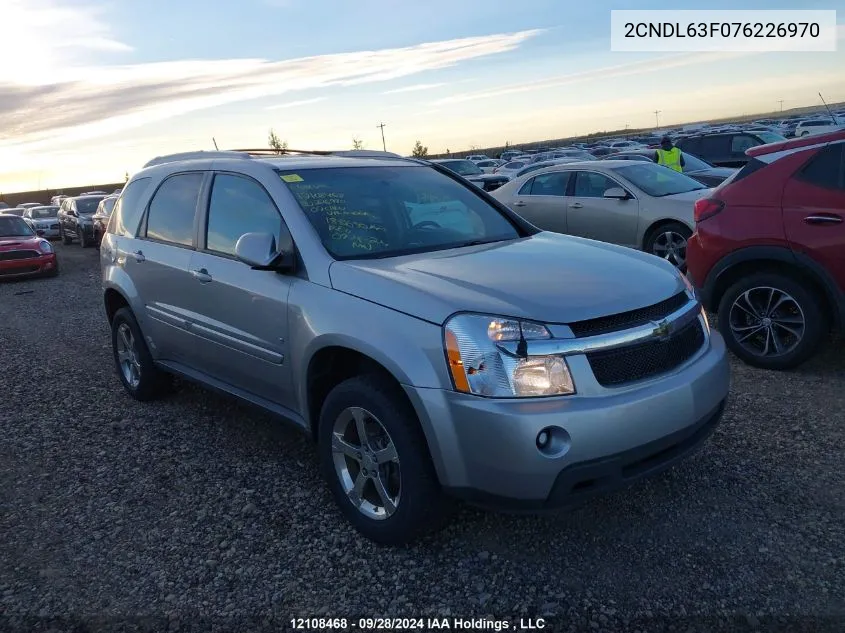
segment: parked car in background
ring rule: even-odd
[[[685,270],[687,241],[693,232],[693,204],[711,191],[694,179],[654,163],[609,160],[590,163],[574,163],[550,167],[515,179],[490,194],[539,228],[638,249],[665,259],[681,270]]]
[[[466,160],[472,161],[474,162],[479,161],[490,160],[490,157],[487,156],[482,154],[474,154],[466,157]]]
[[[597,147],[590,150],[589,149],[589,153],[593,156],[597,158],[601,158],[606,157],[611,154],[615,153],[620,150],[608,147]]]
[[[476,166],[480,168],[484,173],[493,173],[500,166],[505,162],[497,159],[490,159],[476,162]]]
[[[492,173],[504,176],[512,177],[520,170],[529,164],[530,160],[526,159],[524,160],[512,160],[494,169]]]
[[[11,207],[4,209],[0,210],[0,214],[17,216],[22,217],[26,209],[21,207]]]
[[[62,194],[58,194],[60,195],[52,196],[50,204],[53,206],[57,206],[61,205],[62,200],[66,199],[69,196]]]
[[[43,206],[43,203],[33,202],[25,202],[27,203],[22,203],[18,205],[16,205],[20,208],[26,209],[41,206]]]
[[[94,245],[94,229],[92,217],[96,211],[98,206],[104,195],[87,195],[87,194],[66,199],[62,201],[58,214],[60,234],[63,244],[71,244],[74,239],[78,240],[82,247],[86,248]]]
[[[514,159],[514,158],[523,154],[522,150],[505,150],[500,154],[499,159],[503,161],[507,162]]]
[[[45,239],[38,236],[23,218],[10,215],[0,215],[0,279],[7,279],[42,275],[51,276],[58,274],[58,262],[52,245]]]
[[[530,164],[518,170],[511,178],[517,178],[525,175],[529,173],[541,170],[551,166],[573,163],[574,162],[584,162],[573,159],[552,159]]]
[[[7,209],[11,206],[9,204],[3,201],[0,201],[0,211],[2,211],[3,209]]]
[[[107,225],[116,202],[119,196],[113,195],[102,199],[97,207],[96,211],[92,217],[93,227],[93,237],[94,245],[99,247]]]
[[[712,332],[687,280],[663,260],[612,245],[542,232],[440,164],[393,158],[306,157],[250,158],[208,152],[203,158],[159,164],[134,174],[117,204],[100,252],[105,310],[111,331],[115,370],[129,396],[149,401],[167,394],[169,377],[175,373],[270,410],[315,439],[317,459],[339,510],[362,535],[384,544],[404,543],[443,523],[447,494],[479,503],[539,510],[569,505],[656,473],[690,454],[712,433],[722,415],[731,381],[723,341]]]
[[[749,149],[750,161],[740,172],[695,204],[696,230],[688,245],[689,273],[707,309],[718,314],[718,326],[732,351],[747,364],[770,369],[792,369],[811,357],[832,328],[841,329],[845,323],[845,130]]]
[[[794,136],[801,137],[820,134],[824,134],[840,130],[845,129],[845,125],[831,118],[819,118],[804,120],[798,123],[794,132]]]
[[[716,187],[736,172],[737,168],[716,167],[690,154],[682,152],[684,162],[683,173],[693,178],[708,187]],[[655,150],[649,149],[620,152],[609,157],[612,160],[641,160],[655,162]]]
[[[685,153],[696,156],[715,166],[730,167],[740,167],[749,161],[745,151],[756,146],[771,143],[777,143],[786,140],[784,136],[771,132],[739,132],[709,133],[678,139],[674,144]]]
[[[43,237],[49,239],[60,237],[59,226],[57,215],[59,207],[46,205],[26,209],[22,216],[39,237]]]
[[[430,162],[442,165],[448,169],[461,176],[473,184],[487,191],[494,190],[509,180],[508,176],[497,173],[490,174],[486,174],[473,162],[469,160],[459,159],[434,159]]]

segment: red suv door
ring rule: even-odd
[[[822,148],[799,170],[786,182],[782,200],[783,213],[786,236],[794,250],[805,254],[824,266],[834,278],[841,290],[845,291],[845,148],[845,143],[839,142]]]

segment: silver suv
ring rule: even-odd
[[[712,432],[724,409],[730,378],[723,341],[710,327],[689,283],[667,261],[622,247],[541,231],[443,166],[385,155],[289,155],[270,157],[253,153],[211,152],[158,158],[128,182],[114,208],[101,249],[104,298],[118,374],[129,395],[144,401],[166,395],[172,374],[193,380],[272,411],[313,437],[323,473],[342,512],[361,533],[381,543],[402,543],[441,523],[453,496],[479,505],[537,510],[568,505],[655,473],[689,454]]]

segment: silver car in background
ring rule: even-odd
[[[31,207],[25,210],[22,216],[39,237],[43,237],[47,239],[54,239],[60,237],[59,222],[57,217],[59,206],[46,205],[45,206]]]
[[[692,178],[657,164],[637,161],[604,160],[549,167],[517,177],[490,194],[541,229],[634,248],[663,258],[681,270],[685,270],[687,241],[694,231],[694,201],[707,195],[711,190]]]

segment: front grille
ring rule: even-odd
[[[31,266],[19,267],[8,269],[0,269],[0,276],[9,276],[30,273],[38,272],[41,268],[37,266]]]
[[[59,226],[58,224],[51,224],[50,227],[51,230],[58,230]]]
[[[4,261],[28,259],[36,258],[41,255],[36,251],[30,250],[14,250],[10,251],[0,252],[0,261]]]
[[[606,387],[611,387],[648,378],[674,369],[690,358],[701,348],[705,341],[705,337],[701,321],[697,318],[665,341],[651,341],[619,349],[591,352],[586,355],[598,383]]]
[[[569,326],[573,333],[578,338],[633,328],[647,324],[652,321],[659,321],[686,304],[690,300],[685,292],[681,292],[659,303],[644,308],[569,324]]]

